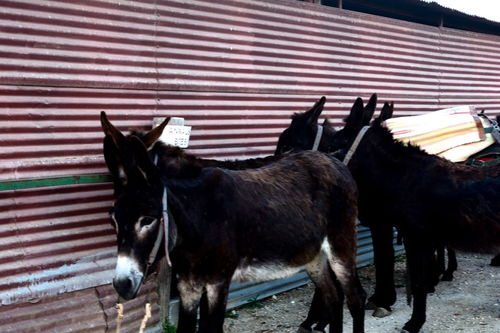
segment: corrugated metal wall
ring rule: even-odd
[[[381,100],[395,100],[397,115],[409,115],[461,104],[474,104],[497,113],[500,109],[500,37],[426,26],[290,0],[258,1],[236,0],[205,1],[175,0],[153,0],[131,1],[105,0],[63,1],[2,0],[0,7],[0,182],[106,172],[101,152],[102,135],[98,119],[99,111],[104,109],[121,129],[150,127],[152,118],[160,116],[182,116],[193,129],[190,151],[205,157],[231,158],[269,154],[273,152],[278,134],[288,125],[290,113],[305,110],[322,94],[328,97],[325,114],[339,125],[356,96],[366,97],[377,91]],[[0,192],[0,288],[1,312],[10,311],[24,302],[110,283],[114,254],[114,236],[105,215],[111,199],[109,183]],[[19,316],[19,325],[27,317]]]

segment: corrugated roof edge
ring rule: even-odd
[[[500,22],[491,21],[485,18],[464,13],[460,11],[443,6],[435,2],[427,2],[420,0],[342,0],[342,7],[343,9],[399,19],[434,26],[441,26],[449,28],[496,35],[500,35]],[[338,4],[338,0],[323,0],[322,4],[336,7]]]

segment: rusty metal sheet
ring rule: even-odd
[[[33,300],[38,298],[110,283],[115,262],[115,247],[116,237],[107,215],[111,202],[111,184],[94,184],[15,191],[0,192],[0,305],[5,305]]]
[[[108,283],[102,286],[37,299],[30,302],[17,304],[0,306],[0,331],[4,333],[31,333],[35,332],[52,333],[112,333],[116,332],[117,318],[116,305],[119,301],[116,293]],[[145,312],[145,304],[150,302],[152,315],[146,324],[146,333],[162,332],[159,314],[158,297],[156,291],[157,286],[154,280],[151,280],[142,287],[137,299],[125,302],[121,301],[124,307],[124,317],[121,323],[121,333],[137,333]]]
[[[98,115],[100,110],[107,110],[123,129],[134,127],[149,128],[151,117],[173,115],[185,117],[193,128],[192,152],[208,157],[229,158],[270,154],[279,133],[287,124],[290,113],[304,110],[323,94],[328,97],[325,114],[338,125],[355,97],[379,93],[381,100],[395,100],[397,115],[410,115],[461,104],[474,104],[489,111],[499,109],[500,37],[427,26],[322,6],[285,0],[273,1],[136,1],[122,2],[98,0],[76,4],[55,0],[38,3],[26,0],[8,0],[0,4],[0,31],[5,45],[1,52],[0,91],[0,158],[2,162],[0,180],[103,172]]]
[[[324,116],[332,119],[334,125],[340,125],[356,97],[368,98],[375,91],[381,101],[394,100],[396,115],[410,115],[463,104],[473,104],[497,114],[500,109],[500,36],[488,35],[422,25],[290,0],[249,1],[245,0],[147,0],[143,1],[89,0],[74,2],[59,0],[3,0],[0,6],[0,181],[100,173],[106,171],[102,155],[99,111],[105,110],[122,131],[131,128],[150,128],[153,117],[182,116],[193,129],[189,151],[204,157],[237,158],[265,155],[273,153],[278,134],[289,124],[290,114],[307,110],[321,95],[328,96]],[[114,260],[114,235],[106,216],[111,194],[110,184],[98,184],[0,192],[0,293],[1,309],[12,309],[26,302],[73,293],[109,283]],[[92,312],[88,318],[89,325],[96,318]],[[97,287],[97,294],[111,296]],[[28,317],[15,317],[25,324]]]

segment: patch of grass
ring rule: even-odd
[[[401,254],[395,256],[395,262],[401,262],[406,261],[406,255],[405,253],[401,253]]]
[[[225,318],[236,319],[240,316],[239,315],[236,311],[232,310],[234,311],[226,312],[225,314]]]
[[[174,324],[170,322],[168,318],[165,318],[165,319],[162,325],[164,333],[176,333],[177,329],[177,328]]]
[[[242,308],[253,309],[259,309],[264,307],[264,304],[258,300],[258,295],[254,297],[246,300],[248,303],[242,306]]]

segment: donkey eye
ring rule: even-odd
[[[140,220],[140,224],[141,228],[145,226],[147,226],[153,224],[157,219],[153,217],[147,216],[142,216]]]

